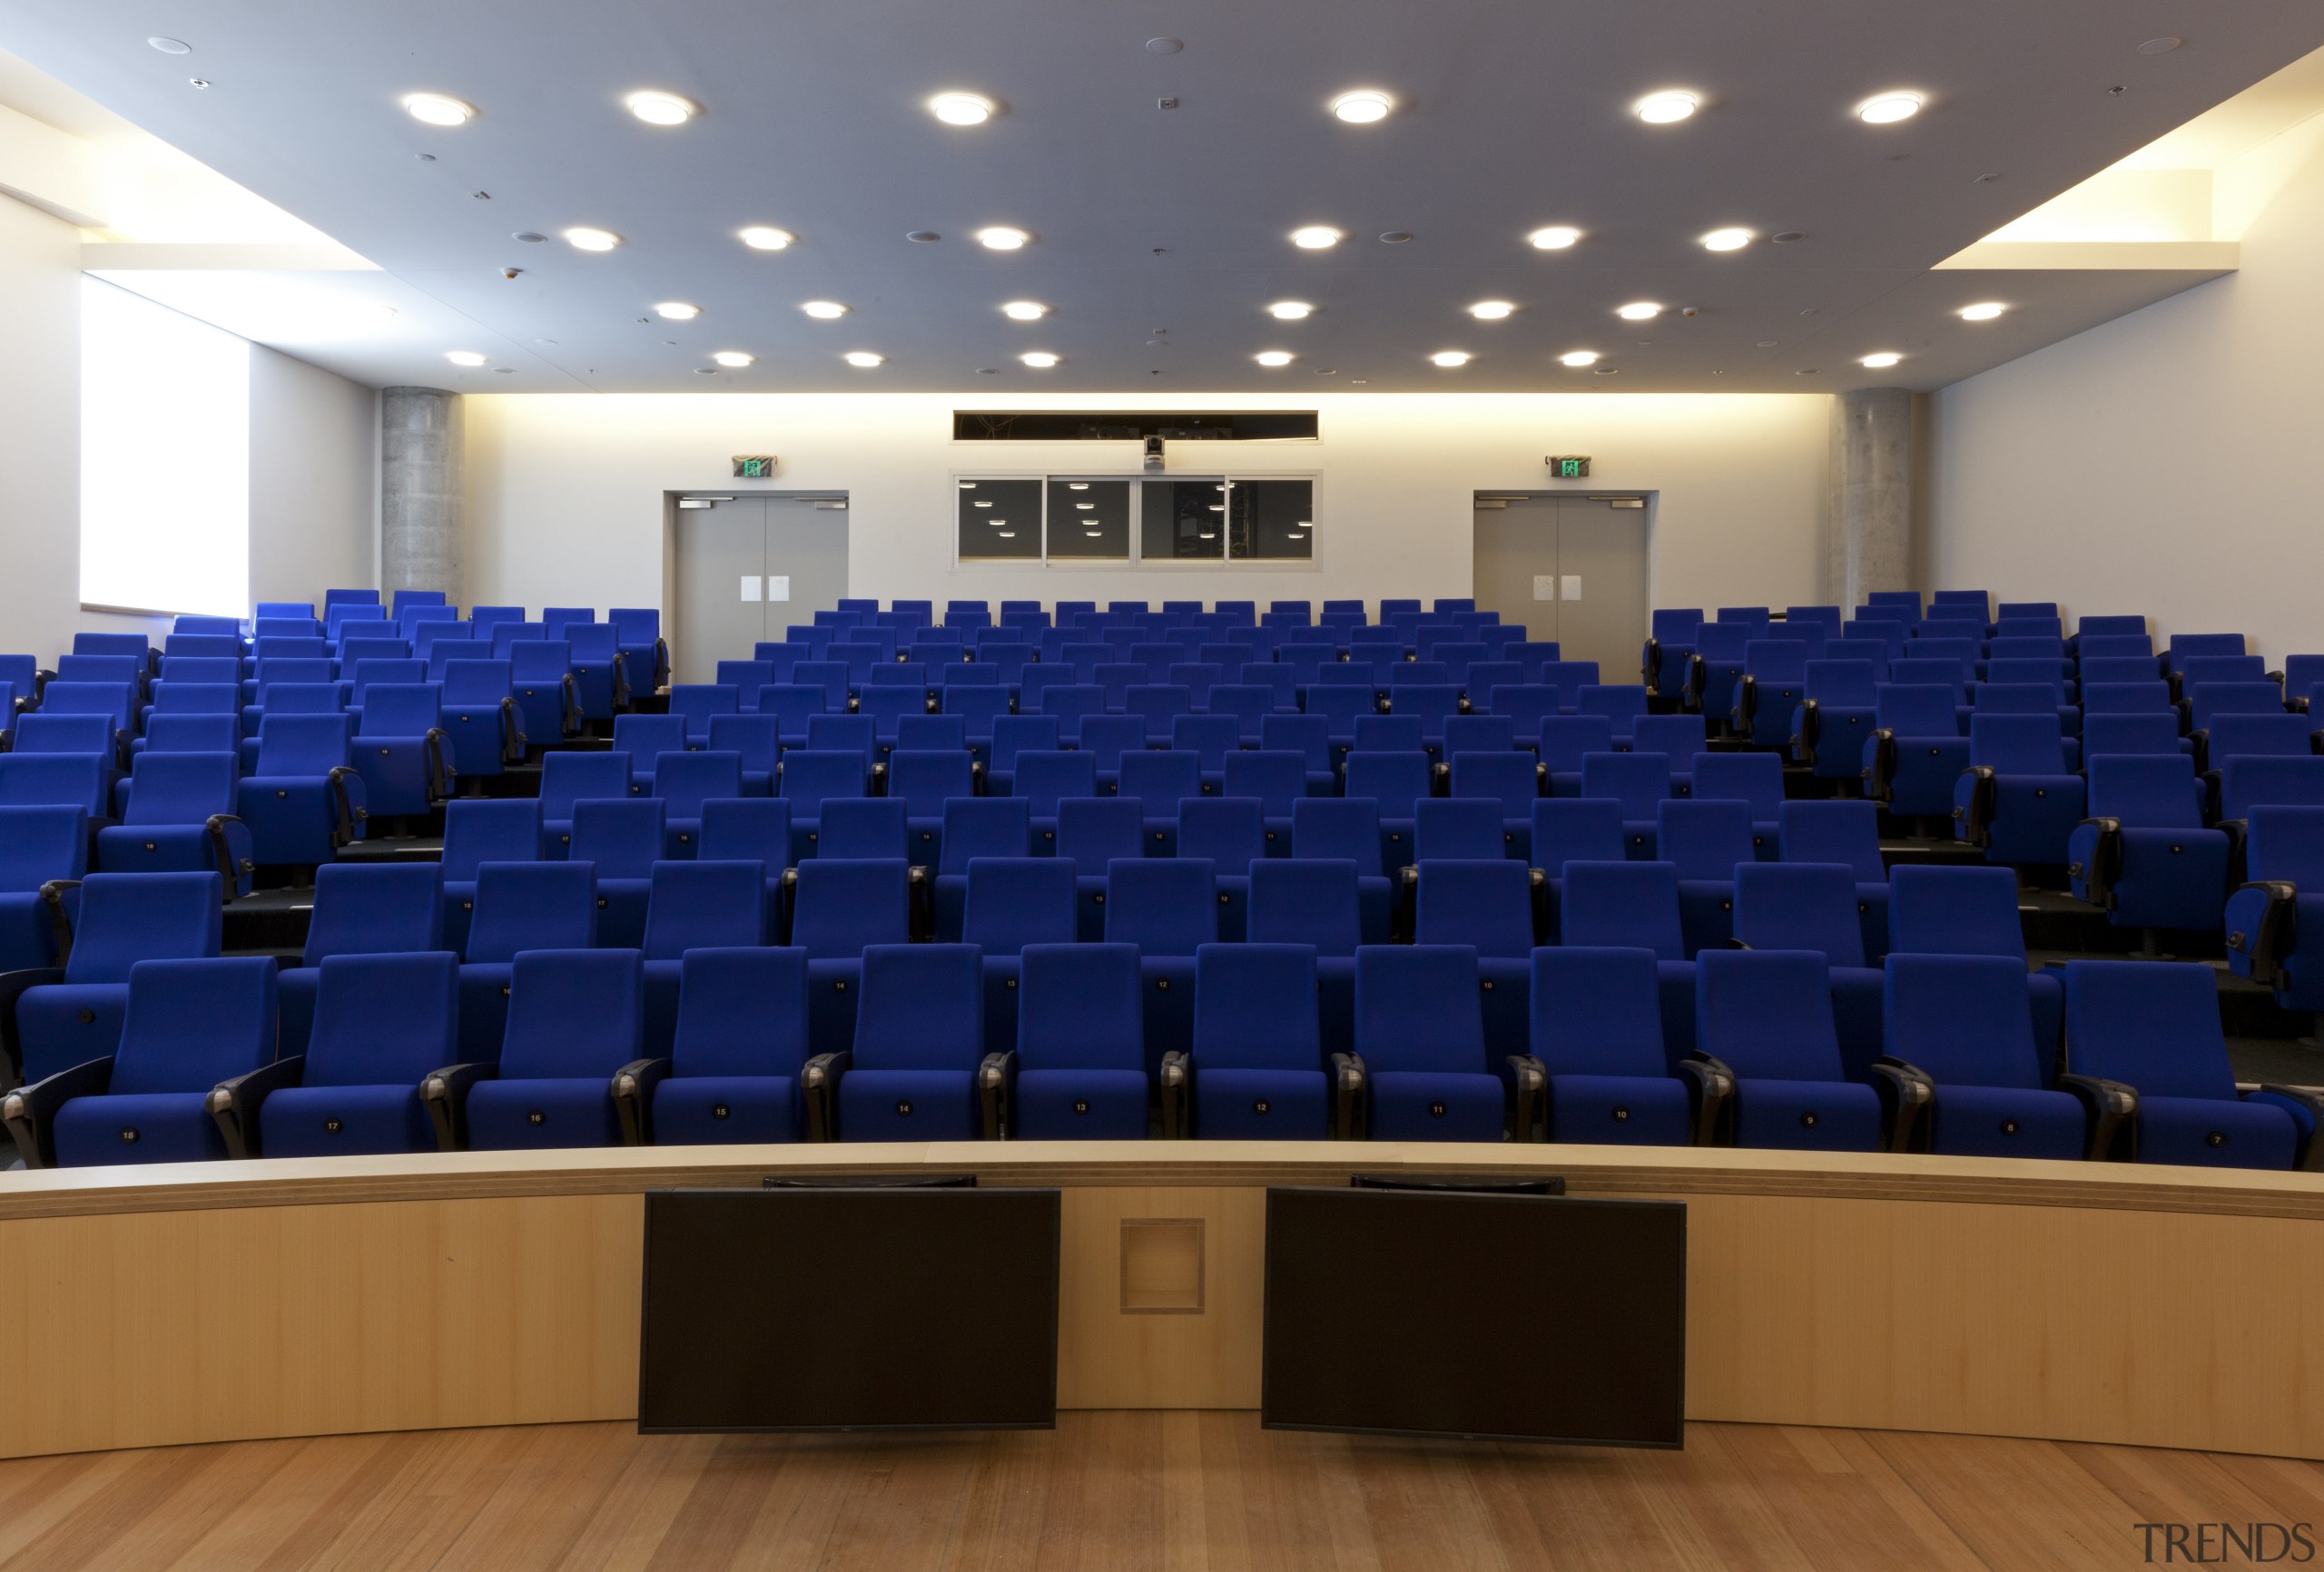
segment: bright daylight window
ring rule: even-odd
[[[105,282],[83,280],[81,602],[89,606],[241,616],[249,612],[249,343]]]

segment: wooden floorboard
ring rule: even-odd
[[[1542,1448],[1262,1431],[1252,1413],[1119,1411],[1064,1413],[1055,1432],[868,1437],[639,1437],[625,1424],[591,1424],[274,1440],[0,1462],[0,1572],[409,1572],[456,1568],[611,1572],[2048,1572],[2144,1565],[2142,1522],[2324,1522],[2324,1465],[2297,1460],[1959,1436],[1728,1425],[1691,1425],[1683,1453]]]

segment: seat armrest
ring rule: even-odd
[[[1688,671],[1682,693],[1682,706],[1685,711],[1698,712],[1701,710],[1707,682],[1708,668],[1706,659],[1697,653],[1689,657]]]
[[[1871,1082],[1882,1103],[1884,1131],[1883,1149],[1889,1152],[1927,1151],[1929,1143],[1929,1114],[1934,1103],[1934,1082],[1925,1072],[1905,1061],[1884,1056],[1871,1066]]]
[[[1160,1066],[1158,1085],[1162,1131],[1165,1139],[1185,1139],[1190,1136],[1190,1097],[1192,1069],[1190,1055],[1181,1050],[1172,1050],[1163,1056]]]
[[[1700,1146],[1731,1145],[1730,1106],[1737,1085],[1733,1071],[1718,1059],[1697,1051],[1681,1060],[1678,1066],[1681,1078],[1687,1083],[1692,1123],[1690,1144]]]
[[[2241,950],[2250,957],[2251,980],[2271,987],[2280,977],[2283,959],[2298,946],[2297,911],[2298,886],[2286,881],[2256,881],[2238,885],[2236,894],[2257,891],[2265,897],[2265,905],[2258,923],[2250,932],[2230,931],[2226,939],[2228,948]]]
[[[1649,635],[1643,646],[1640,670],[1641,681],[1651,694],[1659,694],[1659,680],[1661,659],[1661,647],[1658,640]]]
[[[2297,1086],[2273,1083],[2255,1085],[2239,1083],[2238,1093],[2247,1096],[2254,1092],[2297,1104],[2308,1113],[2312,1127],[2310,1134],[2300,1142],[2296,1153],[2294,1168],[2307,1172],[2324,1172],[2324,1086]]]
[[[648,1057],[633,1061],[617,1069],[611,1078],[609,1090],[614,1102],[625,1145],[644,1145],[652,1144],[651,1112],[654,1090],[671,1072],[671,1060],[665,1057]]]
[[[911,864],[908,869],[908,931],[912,940],[926,941],[932,938],[934,925],[933,893],[933,868],[923,864]]]
[[[579,736],[584,729],[582,712],[576,676],[568,670],[562,677],[560,684],[560,716],[562,735],[568,739]]]
[[[261,1156],[260,1119],[262,1104],[273,1090],[301,1084],[304,1055],[292,1055],[215,1086],[206,1095],[204,1106],[223,1138],[230,1159],[241,1160]]]
[[[1876,801],[1892,801],[1897,757],[1896,737],[1893,729],[1882,728],[1874,731],[1871,761],[1861,771],[1867,798]]]
[[[529,742],[522,728],[520,709],[512,696],[505,696],[498,701],[502,742],[501,756],[503,764],[520,763],[523,760]]]
[[[43,908],[47,916],[54,945],[57,968],[68,967],[74,940],[73,923],[66,909],[66,896],[81,888],[80,879],[57,879],[44,882],[38,892]]]
[[[53,1135],[54,1117],[64,1103],[75,1097],[101,1095],[107,1092],[114,1060],[110,1056],[67,1068],[32,1085],[17,1087],[0,1098],[0,1124],[5,1124],[28,1169],[53,1168],[56,1164]]]
[[[2185,732],[2191,744],[2194,765],[2198,774],[2207,774],[2211,771],[2210,733],[2207,728]]]
[[[34,987],[62,983],[65,974],[61,968],[34,968],[0,974],[0,1085],[14,1086],[23,1077],[23,1053],[16,1017],[16,1004],[23,995]]]
[[[1368,1109],[1365,1105],[1366,1072],[1361,1057],[1352,1053],[1335,1053],[1330,1056],[1331,1075],[1330,1136],[1334,1139],[1354,1140],[1368,1136]]]
[[[2248,855],[2249,821],[2245,820],[2222,820],[2214,826],[2225,836],[2228,843],[2227,883],[2232,888],[2249,879]]]
[[[236,856],[232,847],[232,830],[243,827],[243,822],[237,815],[215,814],[206,820],[205,830],[221,878],[225,900],[232,901],[242,877],[254,871],[254,862],[249,858]]]
[[[448,765],[449,743],[448,733],[439,726],[427,731],[423,742],[424,766],[427,773],[427,793],[430,803],[440,802],[451,794],[452,772]]]
[[[838,1140],[838,1115],[837,1094],[841,1081],[852,1066],[852,1052],[843,1050],[812,1056],[803,1065],[799,1081],[805,1106],[808,1138],[811,1142],[827,1143]]]
[[[1755,675],[1747,672],[1738,679],[1731,712],[1731,718],[1738,731],[1749,731],[1754,723],[1758,704],[1758,681]]]
[[[1547,1139],[1543,1123],[1548,1079],[1545,1065],[1532,1055],[1505,1056],[1511,1088],[1511,1111],[1512,1139],[1521,1144],[1540,1143]]]
[[[1997,778],[1993,767],[1974,765],[1964,770],[1963,774],[1972,781],[1969,801],[1965,805],[1956,805],[1953,811],[1954,817],[1962,827],[1964,839],[1974,845],[1984,846],[1989,840],[1988,831],[1997,798]]]
[[[1811,697],[1802,700],[1799,715],[1799,730],[1791,740],[1798,757],[1804,761],[1813,764],[1816,745],[1821,735],[1821,712],[1819,701]]]
[[[2136,1160],[2137,1091],[2124,1083],[2068,1073],[2057,1076],[2057,1088],[2070,1093],[2084,1105],[2089,1139],[2084,1156],[2089,1160]]]
[[[359,828],[368,817],[368,807],[356,800],[362,792],[360,774],[351,766],[333,766],[327,776],[334,810],[333,845],[341,848],[356,839]]]
[[[2112,911],[2116,904],[2113,887],[2122,871],[2124,845],[2122,821],[2115,817],[2097,817],[2083,820],[2080,828],[2095,830],[2095,839],[2086,861],[2069,865],[2070,877],[2080,877],[2086,886],[2086,899],[2102,910]]]
[[[1416,921],[1416,893],[1418,869],[1416,862],[1409,862],[1398,870],[1397,882],[1393,889],[1393,909],[1390,916],[1392,940],[1409,942]]]
[[[1018,1058],[1013,1049],[986,1055],[980,1065],[976,1078],[982,1139],[990,1141],[1005,1140],[1013,1135],[1015,1086]]]
[[[497,1078],[497,1064],[483,1062],[467,1062],[449,1065],[429,1072],[419,1083],[419,1095],[437,1139],[438,1151],[448,1152],[466,1148],[468,1137],[464,1106],[469,1091],[477,1081]]]

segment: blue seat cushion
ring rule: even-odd
[[[118,1047],[125,1013],[127,984],[46,985],[28,990],[17,1000],[17,1020],[24,1058],[23,1074],[26,1082],[35,1082],[82,1063],[112,1056]]]
[[[973,1072],[942,1070],[855,1070],[842,1078],[839,1093],[839,1135],[846,1141],[937,1141],[977,1139],[981,1123]]]
[[[1148,1133],[1148,1085],[1144,1075],[1128,1069],[1060,1068],[1019,1072],[1016,1081],[1015,1135],[1030,1139],[1143,1139]]]
[[[1689,1109],[1686,1086],[1674,1078],[1569,1075],[1550,1076],[1549,1137],[1551,1141],[1620,1145],[1688,1145],[1689,1140]]]
[[[269,1157],[312,1156],[434,1151],[438,1145],[416,1086],[359,1085],[287,1087],[271,1094],[259,1111],[262,1152]]]
[[[779,1143],[797,1142],[803,1136],[803,1111],[793,1076],[670,1076],[656,1086],[652,1109],[652,1135],[655,1145]]]
[[[2214,1099],[2156,1096],[2141,1098],[2139,1112],[2139,1161],[2148,1163],[2287,1170],[2293,1164],[2298,1132],[2291,1117],[2283,1108],[2264,1103]]]
[[[54,964],[54,942],[50,919],[36,893],[0,893],[0,972],[44,968]]]
[[[1327,1078],[1321,1071],[1226,1068],[1205,1069],[1197,1062],[1194,1082],[1194,1135],[1200,1139],[1323,1140],[1329,1134],[1329,1094]]]
[[[478,1083],[468,1095],[468,1119],[470,1145],[477,1149],[531,1149],[612,1145],[620,1142],[620,1133],[607,1080],[592,1077],[488,1080]]]
[[[1869,1086],[1835,1081],[1793,1081],[1753,1078],[1738,1080],[1734,1099],[1736,1145],[1742,1147],[1875,1151],[1880,1145],[1881,1116],[1877,1095]]]
[[[1504,1088],[1500,1077],[1490,1075],[1430,1071],[1376,1072],[1369,1076],[1370,1135],[1375,1140],[1500,1141],[1503,1134]]]
[[[59,1109],[54,1127],[59,1165],[74,1166],[213,1160],[227,1156],[223,1139],[205,1108],[206,1092],[93,1096],[71,1099]]]
[[[1947,1155],[2008,1156],[2072,1160],[2083,1156],[2087,1136],[2083,1105],[2068,1094],[2054,1091],[1974,1086],[1942,1086],[1937,1090],[1931,1115],[1931,1150]]]

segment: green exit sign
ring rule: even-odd
[[[1590,457],[1584,456],[1550,456],[1545,460],[1552,477],[1569,479],[1587,478],[1590,475]]]
[[[733,476],[736,478],[771,478],[774,474],[776,459],[774,456],[734,456],[733,459]]]

